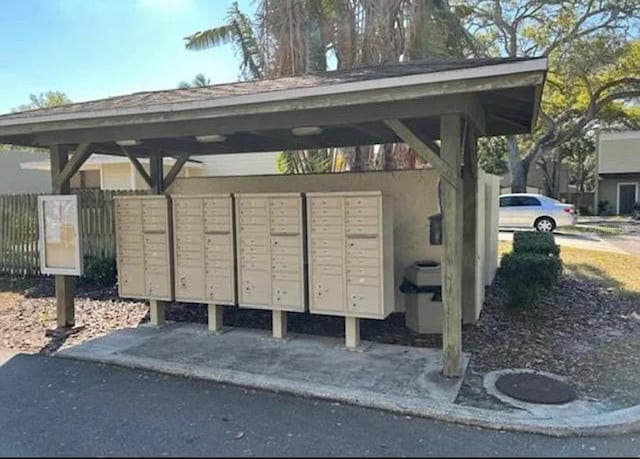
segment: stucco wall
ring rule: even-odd
[[[242,177],[201,177],[178,179],[170,190],[172,194],[238,193],[247,192],[302,192],[335,191],[371,191],[380,190],[392,199],[394,216],[394,269],[396,311],[404,311],[404,295],[397,290],[403,280],[405,268],[417,260],[428,260],[441,261],[441,246],[433,246],[429,244],[427,217],[437,213],[436,186],[438,175],[434,170],[408,171],[299,175],[277,175]],[[487,256],[487,248],[485,231],[486,223],[479,227],[481,242],[479,242],[479,257],[480,275],[484,281],[488,271],[484,268],[485,260],[491,259],[493,255]],[[492,175],[495,185],[495,210],[492,217],[495,221],[493,227],[497,228],[497,194],[499,179]],[[484,216],[485,210],[484,203],[479,210]],[[497,230],[493,247],[497,248]]]
[[[129,164],[104,164],[102,167],[103,178],[102,189],[109,190],[127,190],[131,189],[131,170]]]
[[[600,135],[598,143],[598,173],[619,173],[640,172],[640,131],[633,132],[609,133],[604,133]]]

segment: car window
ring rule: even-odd
[[[534,197],[528,196],[521,196],[520,199],[520,204],[518,205],[525,206],[541,206],[541,204],[540,200]]]
[[[515,205],[513,202],[513,197],[510,196],[500,197],[500,207],[511,207]]]
[[[534,197],[528,196],[504,196],[500,198],[500,207],[512,207],[535,206],[541,206],[542,204],[540,200]]]

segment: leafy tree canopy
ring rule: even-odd
[[[30,94],[29,98],[31,102],[19,106],[12,111],[22,111],[29,110],[52,107],[64,105],[72,102],[65,93],[58,91],[50,91],[36,95],[37,94]]]

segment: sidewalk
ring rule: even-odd
[[[619,246],[614,245],[607,241],[595,235],[589,234],[573,234],[558,232],[554,232],[556,243],[562,247],[564,246],[588,250],[601,251],[619,253],[628,253]],[[504,230],[499,231],[499,241],[512,241],[514,231]]]
[[[13,357],[18,353],[14,351],[0,346],[0,366],[2,365]]]
[[[211,335],[203,324],[173,323],[158,329],[146,326],[122,330],[58,352],[57,356],[155,371],[278,392],[285,392],[305,397],[325,399],[415,416],[479,427],[559,436],[620,434],[640,430],[640,406],[612,412],[580,416],[569,412],[559,416],[542,415],[519,411],[498,411],[454,404],[462,379],[446,379],[441,374],[441,350],[371,343],[363,353],[344,349],[340,339],[308,335],[292,336],[290,341],[274,340],[265,330],[233,329],[221,335]],[[463,361],[466,368],[467,355]]]

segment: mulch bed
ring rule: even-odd
[[[117,329],[136,326],[148,319],[148,306],[141,302],[118,299],[116,288],[96,289],[79,281],[76,285],[76,323],[79,327],[66,333],[53,332],[56,327],[56,310],[53,279],[49,278],[35,279],[12,279],[0,278],[0,347],[27,353],[51,354],[62,347],[69,347],[109,333]]]
[[[567,273],[553,290],[532,310],[508,310],[503,307],[504,290],[499,276],[487,292],[486,302],[480,320],[463,328],[463,350],[473,354],[458,402],[477,406],[500,407],[500,403],[485,393],[482,387],[482,375],[489,371],[507,368],[529,368],[547,371],[566,376],[582,397],[606,400],[614,406],[625,406],[640,403],[640,384],[636,383],[640,370],[640,297],[623,295]],[[0,346],[25,352],[47,353],[126,327],[134,327],[148,319],[148,308],[143,302],[118,299],[116,289],[93,289],[88,285],[77,284],[76,323],[85,327],[72,334],[46,334],[47,329],[55,328],[55,302],[52,279],[11,282],[0,278]],[[405,327],[403,314],[396,313],[383,321],[361,320],[361,336],[363,340],[421,347],[441,347],[441,335],[417,335]],[[339,337],[344,337],[344,318],[289,313],[289,332]],[[271,311],[254,310],[225,307],[224,323],[228,326],[270,329]],[[204,305],[175,303],[167,306],[167,320],[207,323],[207,309]]]

